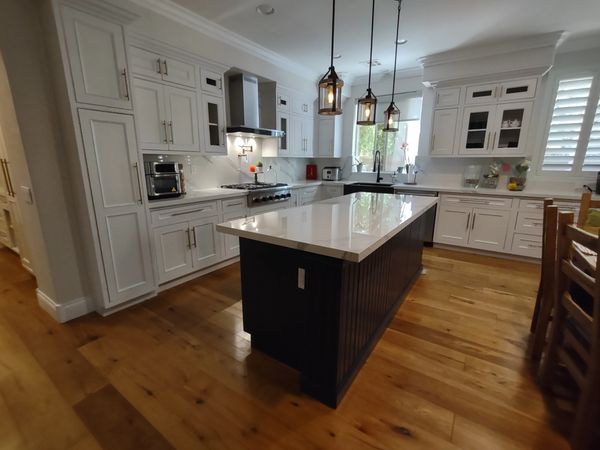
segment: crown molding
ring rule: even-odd
[[[122,6],[122,3],[115,3],[114,0],[60,0],[60,4],[72,7],[118,23],[122,25],[128,25],[141,17],[135,12]]]
[[[417,59],[423,67],[429,67],[442,64],[447,64],[468,61],[484,57],[497,56],[527,50],[532,50],[551,47],[556,49],[566,38],[568,34],[563,31],[554,32],[525,37],[517,38],[486,44],[462,47],[456,49],[430,55]]]
[[[249,54],[279,67],[283,67],[290,72],[308,80],[313,81],[319,78],[319,74],[279,54],[209,20],[202,16],[189,10],[170,0],[128,0],[128,1],[162,16],[193,29],[211,38],[240,49]]]
[[[395,76],[396,80],[400,80],[410,78],[416,78],[422,76],[422,67],[411,67],[413,68],[398,69]],[[393,71],[389,70],[372,74],[372,82],[377,82],[389,78],[391,79]],[[368,75],[362,75],[360,76],[353,77],[351,84],[352,86],[363,85],[368,83]]]

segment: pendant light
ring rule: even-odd
[[[374,21],[375,7],[375,0],[372,0],[371,34],[369,66],[368,85],[365,96],[358,100],[357,111],[357,125],[374,125],[375,123],[377,100],[371,89],[371,81],[373,44]]]
[[[319,82],[319,115],[342,115],[342,88],[344,83],[337,74],[333,63],[334,57],[335,2],[335,0],[333,0],[332,22],[331,33],[331,53],[330,66],[327,73],[323,76]]]
[[[394,132],[398,131],[399,127],[400,111],[394,102],[395,86],[397,62],[397,56],[399,32],[399,24],[402,0],[398,0],[397,24],[396,28],[395,51],[394,69],[393,73],[392,94],[391,102],[384,114],[385,125],[383,129],[384,132]]]

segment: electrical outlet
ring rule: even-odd
[[[305,288],[305,269],[303,268],[298,268],[298,288],[304,290]]]

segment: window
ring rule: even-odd
[[[600,170],[600,110],[598,86],[598,76],[589,75],[561,79],[558,84],[546,145],[543,161],[542,170],[549,171],[578,173],[583,172],[594,172]]]
[[[376,125],[372,126],[356,126],[355,143],[355,159],[363,162],[366,171],[372,170],[375,151],[379,150],[381,154],[381,164],[382,170],[392,172],[408,163],[414,163],[418,151],[420,131],[420,121],[422,97],[417,93],[397,96],[396,104],[401,109],[401,119],[398,132],[392,133],[383,132],[384,123],[383,112],[387,107],[391,99],[390,95],[378,97],[378,107]]]

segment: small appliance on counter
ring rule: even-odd
[[[317,165],[315,164],[307,164],[306,167],[306,180],[317,180]]]
[[[329,166],[331,167],[324,167],[322,173],[322,180],[327,181],[337,181],[341,180],[342,176],[342,169],[339,167],[333,166]]]
[[[160,161],[148,161],[144,163],[145,170],[145,174],[148,197],[151,200],[162,198],[178,197],[185,193],[183,187],[183,174],[178,163],[174,162]]]

